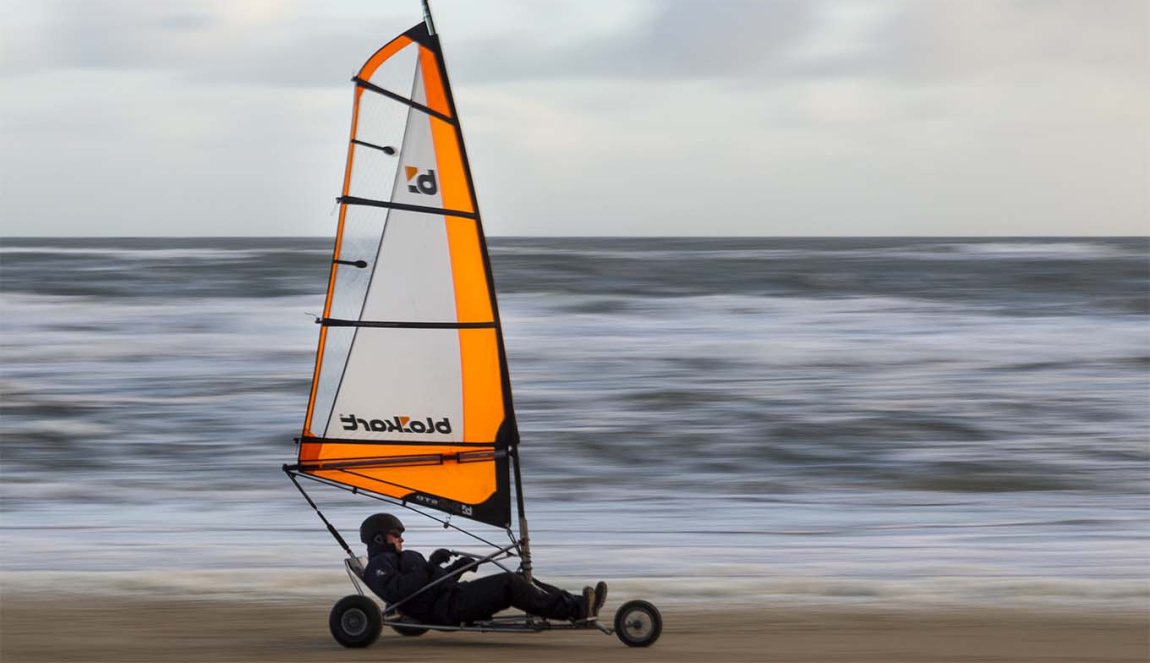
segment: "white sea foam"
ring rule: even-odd
[[[1031,241],[1029,242],[992,242],[988,243],[972,242],[948,245],[950,249],[958,253],[987,258],[1020,258],[1079,259],[1134,258],[1141,254],[1128,252],[1109,244],[1084,242],[1051,242]]]

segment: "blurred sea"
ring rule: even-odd
[[[1079,239],[493,239],[492,254],[522,436],[528,510],[539,575],[577,585],[605,576],[617,597],[762,603],[1061,605],[1150,608],[1150,244],[1147,239]],[[307,398],[330,251],[330,239],[5,239],[0,246],[0,427],[0,568],[4,591],[126,591],[185,595],[337,597],[348,592],[339,549],[279,468],[293,459]],[[377,503],[317,486],[314,495],[348,537]],[[467,541],[411,516],[408,546],[426,551]]]

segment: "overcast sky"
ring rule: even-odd
[[[1150,74],[1147,0],[433,0],[489,235],[1150,235]],[[353,100],[350,77],[383,42],[421,20],[419,0],[5,0],[0,6],[0,223],[1,235],[332,235]]]

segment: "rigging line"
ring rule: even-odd
[[[326,518],[322,513],[314,501],[310,497],[299,483],[294,473],[285,465],[284,470],[293,483],[326,526],[329,531],[349,556],[350,557],[355,557],[355,555],[347,543],[335,528]]]
[[[335,469],[330,471],[345,474],[365,480],[372,481],[397,488],[409,491],[409,494],[415,494],[423,492],[412,487],[365,474],[351,469]],[[403,502],[406,503],[406,498]]]
[[[348,486],[327,478],[305,473],[297,474],[313,481],[354,494],[363,496],[407,509],[419,515],[438,522],[445,528],[451,528],[474,539],[494,548],[501,548],[502,546],[486,539],[453,523],[449,517],[443,518],[422,510],[396,498],[378,493],[370,489]],[[504,527],[503,530],[515,540],[510,528]],[[299,472],[298,466],[289,466],[287,470]],[[344,472],[356,476],[362,476],[351,472]]]
[[[394,100],[453,125],[456,123],[450,116],[430,108],[424,105],[382,88],[356,76],[351,79],[358,86],[362,88]]]
[[[341,474],[345,474],[362,479],[379,483],[388,486],[402,490],[406,490],[413,494],[420,492],[414,488],[401,484],[371,476],[347,469],[340,469],[325,470],[327,471]],[[309,471],[300,466],[300,471],[306,476],[310,476]],[[358,490],[371,490],[359,488]],[[311,470],[314,471],[324,471],[322,470]],[[353,494],[357,490],[352,490]],[[334,478],[330,481],[336,481]]]
[[[316,323],[328,327],[352,327],[383,328],[416,329],[494,329],[496,326],[494,322],[415,322],[393,321],[361,321],[326,318],[316,318]]]
[[[458,210],[452,210],[427,206],[400,203],[370,199],[352,196],[341,196],[336,199],[339,204],[377,207],[439,215],[453,216],[471,219],[478,219],[477,213]]]
[[[426,499],[432,499],[444,502],[444,505],[426,504],[426,506],[457,515],[461,512],[459,507],[481,507],[487,502],[476,504],[464,502],[433,493],[427,493],[405,485],[368,475],[354,469],[336,469],[330,471],[357,477],[366,481],[372,481],[404,489],[410,492],[402,498],[405,507],[410,498],[420,502]],[[479,517],[471,516],[473,519],[493,525],[500,526],[499,524]],[[452,512],[449,507],[454,507],[458,511]]]

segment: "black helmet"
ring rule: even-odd
[[[360,538],[362,543],[370,545],[374,543],[383,544],[386,540],[387,533],[391,531],[403,532],[405,529],[402,523],[396,516],[386,513],[378,513],[370,516],[364,520],[360,527]]]

